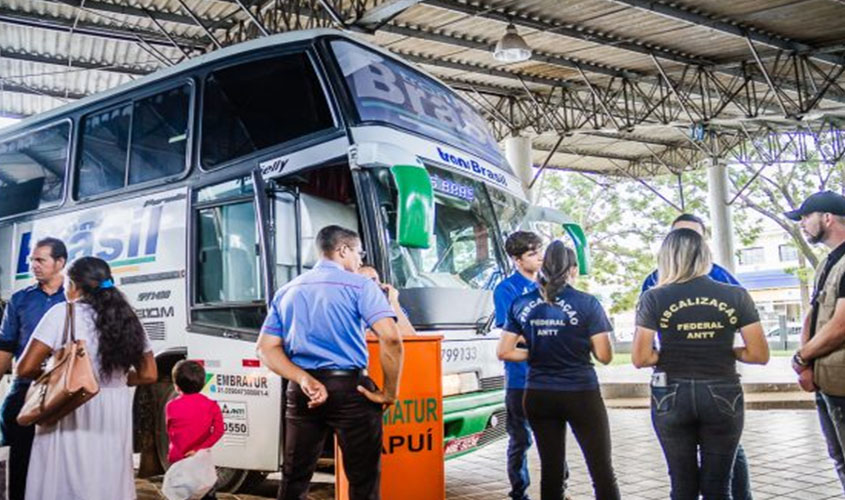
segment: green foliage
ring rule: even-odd
[[[784,212],[795,209],[810,195],[816,192],[827,189],[841,193],[845,192],[845,169],[842,162],[831,164],[821,161],[819,152],[809,151],[810,161],[796,162],[787,153],[780,163],[765,166],[736,163],[729,165],[729,178],[735,190],[745,188],[738,197],[737,204],[740,211],[754,212],[775,222],[791,237],[796,247],[811,267],[815,267],[826,250],[822,247],[812,247],[806,240],[797,224],[783,216]],[[786,149],[790,146],[791,137],[785,133],[772,140],[779,140],[779,146]],[[802,282],[809,278],[811,272],[797,273]],[[822,138],[822,145],[828,139]]]
[[[643,280],[656,268],[655,254],[671,223],[682,212],[662,199],[642,183],[626,179],[611,178],[568,172],[548,172],[544,181],[540,204],[555,207],[571,216],[581,224],[587,234],[592,258],[592,274],[578,283],[579,287],[588,290],[600,286],[610,288],[611,313],[629,311],[635,307]],[[708,218],[706,178],[702,171],[683,174],[682,181],[685,211]],[[664,176],[648,180],[648,184],[676,205],[680,205],[677,176]],[[735,217],[735,227],[743,241],[752,242],[761,229],[749,223],[742,213]],[[553,228],[545,236],[558,238],[563,235],[561,229]]]
[[[681,212],[655,194],[654,189],[677,206],[681,205],[678,176],[669,175],[648,179],[647,184],[625,178],[613,178],[569,172],[547,171],[544,175],[540,204],[558,208],[579,221],[588,236],[593,264],[592,275],[578,282],[579,287],[588,289],[600,286],[610,288],[611,313],[631,310],[635,306],[643,279],[655,268],[655,254],[672,221]],[[750,247],[763,231],[762,218],[768,218],[780,226],[791,238],[806,266],[789,269],[803,283],[811,282],[813,270],[826,251],[825,247],[808,244],[796,223],[785,218],[782,213],[797,208],[810,194],[827,189],[845,194],[845,165],[841,162],[833,165],[820,161],[818,153],[813,156],[811,151],[811,161],[797,163],[786,153],[779,163],[765,166],[734,163],[728,166],[731,196],[739,192],[733,207],[733,220],[737,246]],[[709,220],[707,178],[704,168],[682,174],[684,210]],[[780,142],[779,147],[786,151],[794,138],[787,133],[770,139]],[[550,229],[546,237],[560,237],[563,233],[557,229]]]

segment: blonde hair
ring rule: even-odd
[[[709,273],[712,267],[712,255],[702,236],[696,231],[684,228],[671,231],[664,240],[658,253],[658,286],[686,282]]]

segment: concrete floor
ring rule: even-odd
[[[821,500],[843,498],[843,491],[828,457],[815,412],[811,410],[777,410],[747,411],[743,441],[750,464],[754,500],[784,499]],[[613,409],[609,411],[613,440],[614,465],[624,499],[664,499],[669,497],[669,483],[663,456],[653,431],[647,410]],[[505,499],[509,488],[505,463],[505,441],[499,441],[477,452],[446,463],[446,497],[451,500]],[[570,435],[567,441],[567,456],[571,471],[568,493],[576,500],[593,498],[590,482],[582,456],[575,440]],[[220,500],[231,499],[255,500],[275,497],[278,479],[272,476],[251,494],[219,495]],[[335,495],[330,476],[323,474],[313,486],[308,500],[330,500]],[[529,491],[534,500],[539,500],[539,461],[533,448],[529,458],[533,484]],[[139,500],[161,499],[154,482],[138,480]]]

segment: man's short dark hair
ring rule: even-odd
[[[51,252],[49,253],[54,260],[62,259],[67,261],[68,255],[66,247],[62,240],[51,237],[46,237],[36,242],[35,248],[46,247],[50,247]]]
[[[202,365],[196,361],[188,360],[181,360],[173,367],[172,374],[173,381],[178,389],[184,394],[194,394],[200,392],[203,388],[205,384],[205,378],[206,374]]]
[[[325,255],[329,254],[337,249],[344,244],[352,246],[359,240],[358,232],[335,225],[329,225],[321,229],[316,236],[316,244],[318,249]]]
[[[509,236],[505,243],[505,249],[507,254],[514,258],[518,258],[527,252],[539,249],[542,245],[542,240],[537,234],[527,231],[516,231]]]
[[[706,226],[703,220],[699,217],[695,215],[687,213],[682,213],[672,222],[671,226],[674,227],[675,224],[679,222],[689,222],[698,223],[702,228],[702,232],[706,231]]]

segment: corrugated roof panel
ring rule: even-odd
[[[402,13],[391,22],[452,37],[467,38],[491,48],[503,34],[508,20],[485,19],[484,11],[548,25],[544,30],[518,26],[519,32],[537,53],[577,59],[615,69],[626,69],[643,74],[643,82],[657,82],[659,75],[650,55],[616,47],[617,43],[595,43],[596,38],[615,36],[622,42],[643,42],[686,55],[721,61],[752,60],[744,39],[610,0],[439,0],[441,4],[481,10],[481,14],[469,14],[420,2]],[[131,78],[108,70],[118,67],[146,73],[164,65],[136,42],[114,40],[61,31],[2,24],[0,30],[0,77],[41,89],[65,89],[72,94],[99,92]],[[202,51],[211,46],[206,34],[190,17],[178,0],[99,0],[89,8],[77,9],[60,1],[0,0],[0,9],[36,17],[57,19],[64,23],[107,27],[127,33],[137,32],[157,40],[156,49],[173,61],[183,57],[180,51],[170,45],[142,9],[154,12],[163,28],[173,36],[190,39]],[[663,4],[714,14],[718,20],[744,23],[812,44],[845,43],[844,4],[827,0],[695,0],[660,0]],[[392,50],[467,65],[465,71],[426,64],[422,68],[445,79],[502,88],[504,93],[523,94],[519,80],[489,75],[490,68],[551,80],[563,79],[583,88],[583,80],[576,68],[533,60],[507,65],[494,60],[489,48],[471,49],[459,44],[380,31],[373,36],[360,37]],[[642,145],[637,139],[683,141],[683,129],[649,124],[638,126],[632,138],[599,137],[585,132],[567,138],[566,142],[586,151],[611,152],[622,157],[642,157],[661,150],[661,144]],[[222,41],[225,29],[237,21],[250,25],[244,12],[231,0],[184,0],[192,12],[201,17]],[[8,99],[0,102],[0,108],[21,111],[31,99],[33,109],[58,104],[56,99],[7,92]],[[558,154],[551,164],[567,163],[584,168],[615,168],[605,159],[580,159]],[[658,56],[666,71],[676,79],[683,64]],[[23,53],[50,57],[52,65],[20,60]],[[733,103],[722,112],[719,118],[743,116],[745,112]],[[586,69],[590,81],[600,87],[610,78]],[[580,30],[581,37],[556,34],[554,26],[561,22],[566,30]],[[842,109],[842,104],[827,100],[819,104],[820,111]],[[100,69],[67,68],[68,58]],[[538,139],[538,146],[552,146],[556,138],[551,134]],[[547,94],[552,88],[527,81],[527,87]],[[778,104],[771,100],[766,111],[778,116]],[[770,92],[764,84],[754,85],[760,96]],[[774,51],[762,45],[758,48],[764,58]],[[719,79],[728,86],[732,78],[720,74]],[[831,67],[822,63],[813,63],[827,71]],[[273,9],[273,2],[268,2],[264,9]],[[687,120],[682,112],[677,120]],[[839,79],[845,87],[845,74]],[[832,93],[842,94],[835,86]]]
[[[28,116],[40,113],[64,104],[65,101],[55,98],[44,96],[24,94],[15,92],[11,92],[4,90],[0,86],[0,114],[11,116]]]
[[[107,65],[126,65],[142,69],[153,70],[161,66],[160,62],[141,48],[138,43],[118,40],[110,40],[48,30],[40,30],[36,28],[3,24],[0,30],[0,59],[5,51],[52,56],[56,58],[66,58],[70,55],[74,60]],[[175,48],[159,47],[160,52],[174,61],[182,55]]]
[[[13,84],[18,84],[41,89],[59,89],[66,90],[71,94],[91,94],[104,91],[130,80],[131,76],[119,73],[85,70],[56,65],[51,65],[6,59],[0,58],[0,75],[3,75],[3,81]]]
[[[560,153],[555,153],[549,161],[547,168],[558,169],[612,172],[618,170],[619,166],[623,168],[627,166],[627,162],[621,161],[612,161],[607,159],[566,154]],[[535,166],[541,166],[548,156],[548,151],[535,151],[532,154],[532,160]]]

